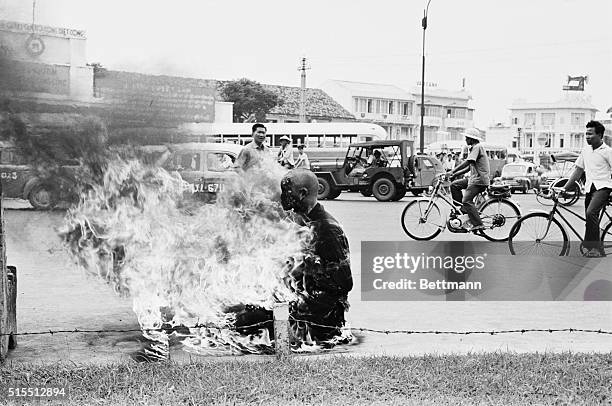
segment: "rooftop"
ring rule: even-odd
[[[306,115],[312,117],[324,117],[337,118],[349,120],[354,120],[354,116],[331,97],[321,89],[311,88],[306,88]],[[273,108],[269,114],[291,115],[299,116],[300,110],[301,88],[295,87],[261,84],[265,89],[270,90],[278,94],[283,103]]]
[[[387,84],[381,84],[336,80],[330,80],[330,82],[345,88],[351,91],[356,96],[379,98],[395,99],[400,100],[414,100],[414,98],[411,94],[396,86]]]
[[[459,99],[468,101],[472,99],[472,97],[470,93],[464,89],[460,90],[450,90],[432,87],[425,87],[425,97],[435,97],[453,99]],[[411,89],[411,93],[416,97],[420,97],[421,93],[421,88],[417,86]]]
[[[521,110],[544,109],[584,109],[598,111],[598,110],[591,102],[590,96],[576,94],[576,95],[567,94],[555,102],[528,102],[522,99],[515,100],[510,108],[512,110]]]

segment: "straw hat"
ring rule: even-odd
[[[460,133],[465,137],[471,138],[477,140],[481,142],[485,141],[484,140],[479,130],[475,128],[470,128],[465,130],[465,132]]]
[[[288,136],[284,135],[282,136],[281,136],[279,140],[287,140],[285,141],[291,142],[291,140]]]

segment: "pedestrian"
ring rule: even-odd
[[[299,299],[291,304],[290,312],[293,319],[306,321],[292,326],[299,336],[312,338],[316,341],[326,341],[341,335],[341,329],[345,324],[345,313],[348,309],[348,294],[353,286],[350,264],[350,252],[347,238],[342,228],[336,219],[327,212],[317,200],[318,186],[318,179],[310,170],[296,169],[285,175],[281,182],[281,202],[284,210],[292,210],[303,219],[312,230],[313,238],[303,265],[294,271],[293,279],[303,281],[296,293]],[[322,327],[310,323],[326,326]]]
[[[469,171],[470,175],[468,179],[462,179],[453,181],[451,185],[451,193],[454,201],[462,201],[461,211],[469,216],[471,224],[467,229],[474,232],[481,231],[484,227],[478,211],[473,201],[476,196],[487,188],[490,183],[490,170],[489,161],[485,148],[479,143],[483,140],[478,129],[468,129],[463,134],[469,147],[469,152],[466,160],[451,172],[451,179],[461,175]],[[461,192],[465,189],[465,193]]]
[[[612,149],[603,142],[605,128],[599,121],[591,121],[586,124],[586,139],[587,145],[582,151],[575,163],[575,169],[564,188],[566,192],[571,191],[575,188],[577,180],[586,175],[585,189],[587,193],[585,197],[585,216],[586,220],[584,240],[583,244],[586,250],[584,256],[589,257],[600,257],[605,255],[599,233],[600,213],[609,200],[612,189]]]
[[[293,156],[293,149],[291,144],[291,140],[288,136],[284,135],[279,140],[281,145],[277,155],[277,160],[280,165],[288,169],[291,169],[295,167],[295,162]]]
[[[267,128],[261,123],[257,123],[252,126],[252,136],[253,140],[244,147],[239,154],[234,164],[234,168],[240,169],[244,171],[254,166],[259,165],[266,155],[269,155],[269,147],[265,144]]]
[[[450,171],[454,170],[455,166],[455,160],[452,155],[450,152],[445,159],[446,170],[450,170]]]
[[[308,156],[305,152],[305,146],[301,143],[298,147],[298,158],[296,162],[295,163],[295,168],[301,168],[310,169],[310,164]]]

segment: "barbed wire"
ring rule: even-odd
[[[546,333],[557,333],[561,332],[576,333],[583,333],[612,335],[612,331],[599,329],[561,328],[554,329],[538,328],[495,330],[472,330],[464,331],[442,330],[399,330],[377,329],[362,327],[342,327],[322,324],[302,319],[291,318],[287,321],[302,323],[315,327],[348,331],[383,334],[426,335],[491,335],[527,333],[541,332]],[[206,328],[210,329],[238,331],[262,327],[272,324],[275,320],[267,320],[262,322],[246,325],[240,325],[236,326],[207,324],[197,324],[193,326],[174,326],[154,328],[102,329],[79,329],[79,328],[60,330],[51,330],[27,332],[5,333],[0,333],[0,336],[19,336],[46,335],[83,333],[112,333],[147,332],[156,331],[168,333],[176,332],[180,332],[186,329],[193,329]]]

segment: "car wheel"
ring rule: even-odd
[[[383,201],[384,202],[392,200],[396,193],[397,188],[394,182],[387,178],[380,178],[374,182],[372,189],[374,197],[379,201]]]
[[[324,200],[328,198],[330,196],[331,192],[331,186],[328,180],[323,178],[318,178],[318,191],[317,198],[320,200]]]
[[[55,191],[48,185],[38,185],[33,188],[29,194],[28,199],[31,205],[37,210],[50,210],[54,208],[57,203],[57,199]]]

